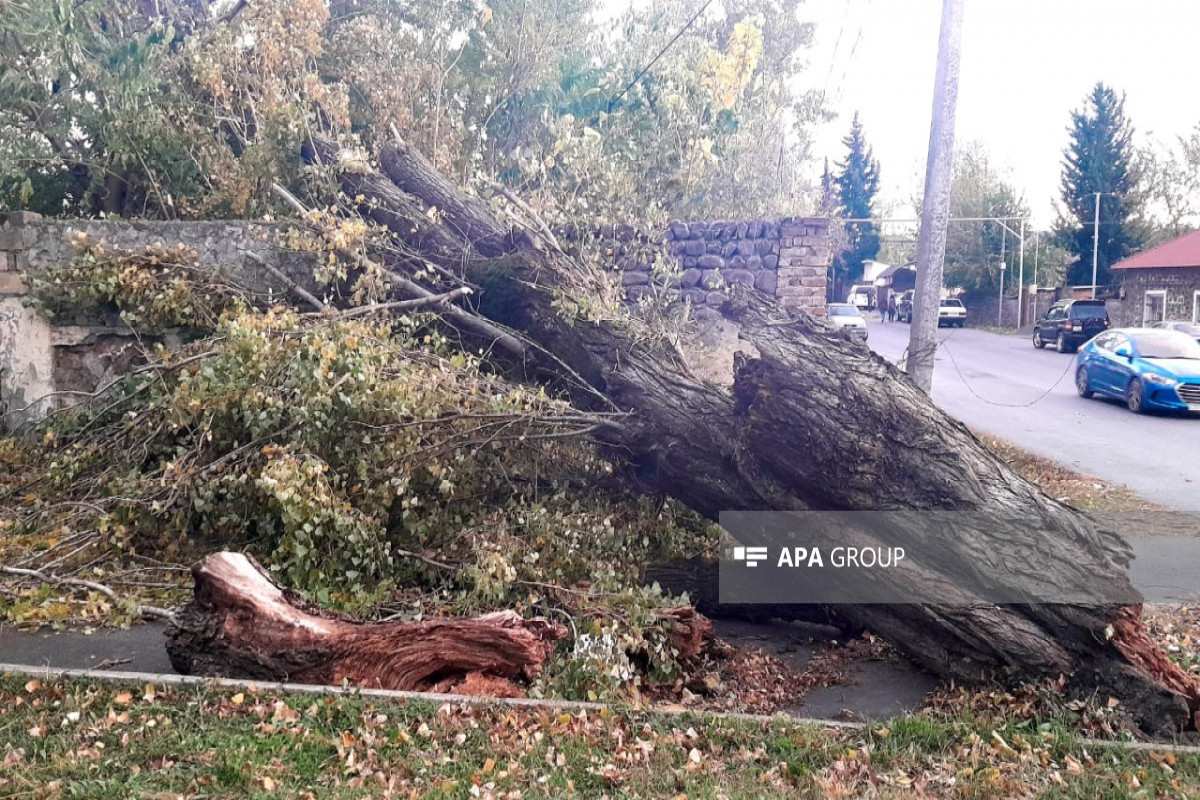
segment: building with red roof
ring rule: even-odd
[[[1151,325],[1162,320],[1182,320],[1200,324],[1200,229],[1117,262],[1111,268],[1124,278],[1124,309],[1125,325]]]

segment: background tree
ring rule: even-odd
[[[950,216],[952,220],[959,218],[1010,218],[1003,221],[1014,230],[1020,224],[1013,218],[1028,217],[1029,211],[1025,201],[993,165],[985,148],[978,141],[967,144],[955,154],[950,197]],[[993,298],[998,288],[999,274],[1004,228],[997,222],[953,222],[948,226],[945,262],[945,281],[947,286],[962,289],[969,295],[985,295]],[[1007,246],[1003,248],[1006,262],[1013,263],[1019,254],[1018,241],[1014,235],[1007,234]],[[1012,283],[1014,273],[1006,276],[1006,283]]]
[[[1026,277],[1029,282],[1041,287],[1056,287],[1064,285],[1068,269],[1074,260],[1074,256],[1066,249],[1059,244],[1057,238],[1051,230],[1032,233],[1027,232],[1025,256]]]
[[[305,179],[293,158],[299,142],[314,131],[374,153],[395,128],[446,173],[491,195],[497,182],[515,190],[551,224],[662,223],[672,216],[738,218],[812,210],[817,192],[797,179],[808,156],[810,123],[823,113],[813,94],[794,89],[813,28],[798,17],[799,0],[731,0],[696,17],[698,4],[687,0],[657,0],[628,10],[601,30],[598,0],[334,3],[331,12],[321,0],[207,3],[203,0],[90,0],[86,3],[0,3],[0,190],[6,204],[56,214],[179,217],[256,215],[272,209],[271,180],[298,188]],[[629,187],[639,187],[638,202],[630,202]]]
[[[1174,143],[1169,144],[1155,140],[1138,149],[1138,166],[1147,203],[1147,211],[1153,221],[1148,246],[1162,243],[1194,229],[1200,219],[1200,125],[1187,137],[1178,137]]]
[[[344,86],[322,82],[313,71],[314,60],[323,52],[329,16],[323,0],[235,4],[223,15],[211,12],[202,0],[164,0],[150,4],[136,0],[92,0],[85,2],[0,4],[0,186],[5,204],[65,216],[107,215],[174,217],[255,215],[270,207],[268,186],[272,179],[290,183],[297,177],[296,148],[309,132],[319,129],[347,129]]]
[[[1082,107],[1071,114],[1071,139],[1065,152],[1061,188],[1065,207],[1056,225],[1057,232],[1066,247],[1079,258],[1068,271],[1068,282],[1078,285],[1090,284],[1092,279],[1093,241],[1093,222],[1097,192],[1101,192],[1097,283],[1105,286],[1111,279],[1110,266],[1131,253],[1145,239],[1140,218],[1141,203],[1134,158],[1133,129],[1124,112],[1124,98],[1102,83],[1097,83]]]
[[[838,172],[835,177],[841,213],[848,219],[867,219],[873,216],[873,202],[879,186],[879,165],[865,139],[859,117],[855,113],[849,134],[842,140],[848,151],[845,160],[838,163]],[[845,288],[859,280],[863,273],[863,261],[875,258],[881,248],[878,227],[872,222],[851,222],[846,224],[847,247],[835,256],[834,269],[835,279],[834,296],[840,298]]]

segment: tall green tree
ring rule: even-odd
[[[865,139],[857,112],[852,121],[850,132],[842,141],[848,150],[845,159],[837,164],[838,170],[834,180],[837,190],[840,211],[847,219],[864,220],[873,216],[875,196],[879,186],[879,165]],[[835,258],[834,267],[835,297],[840,296],[842,290],[860,279],[863,273],[863,261],[876,258],[881,245],[878,226],[872,222],[850,222],[845,225],[847,245]]]
[[[1104,285],[1111,281],[1110,266],[1130,254],[1145,238],[1140,219],[1141,206],[1133,142],[1133,129],[1124,112],[1124,98],[1102,83],[1097,83],[1082,107],[1071,114],[1071,139],[1065,151],[1061,184],[1062,198],[1065,208],[1056,225],[1057,232],[1064,244],[1078,259],[1068,271],[1067,281],[1077,285],[1090,284],[1092,279],[1093,246],[1096,194],[1100,192],[1099,241],[1097,264],[1097,284]]]

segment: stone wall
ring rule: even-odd
[[[119,249],[136,249],[159,243],[167,246],[184,245],[194,249],[198,265],[226,272],[241,285],[260,294],[284,297],[288,286],[259,264],[261,258],[307,289],[315,290],[311,256],[278,247],[279,224],[245,221],[156,222],[152,221],[45,220],[35,214],[16,212],[0,228],[0,415],[0,429],[13,427],[45,414],[55,391],[89,392],[135,363],[140,351],[131,333],[118,319],[56,320],[53,325],[25,306],[25,273],[49,270],[69,263],[77,254],[72,242],[78,232]],[[672,222],[664,234],[640,234],[626,227],[603,232],[608,250],[618,262],[629,299],[635,300],[658,282],[653,266],[659,254],[675,260],[682,274],[666,288],[691,301],[699,319],[715,317],[730,285],[747,285],[778,299],[781,304],[824,315],[826,274],[831,257],[827,220],[810,217],[736,222]]]
[[[284,296],[289,288],[253,258],[264,259],[298,283],[314,290],[312,256],[277,247],[280,226],[271,223],[210,221],[188,222],[113,222],[97,220],[45,220],[35,214],[15,212],[0,227],[0,415],[0,429],[12,429],[29,420],[42,417],[50,408],[56,392],[90,392],[137,363],[143,346],[154,342],[136,340],[119,318],[100,315],[50,322],[26,306],[26,275],[66,265],[78,255],[72,241],[78,233],[120,249],[136,249],[159,243],[169,246],[186,245],[195,251],[198,265],[225,272],[250,291],[267,296]]]
[[[183,245],[195,250],[198,265],[227,273],[238,283],[254,292],[265,293],[287,292],[284,283],[268,273],[250,254],[267,260],[295,281],[309,289],[314,289],[312,257],[307,254],[280,249],[276,242],[285,226],[275,223],[248,221],[123,221],[42,219],[32,216],[19,218],[15,226],[11,218],[7,226],[22,231],[24,252],[11,254],[21,262],[17,269],[48,270],[70,262],[78,253],[71,242],[73,234],[82,233],[95,242],[102,240],[116,250],[135,250],[157,244],[169,246]]]
[[[1141,326],[1143,322],[1145,295],[1146,291],[1165,291],[1166,309],[1166,319],[1192,321],[1196,319],[1198,298],[1196,293],[1200,293],[1200,267],[1180,268],[1139,268],[1120,270],[1124,278],[1124,295],[1120,319],[1113,317],[1113,324],[1131,327]]]
[[[671,222],[664,242],[667,252],[677,259],[682,270],[680,285],[682,296],[690,301],[700,317],[710,315],[725,299],[724,287],[744,284],[776,298],[784,305],[803,308],[813,314],[824,315],[827,268],[830,262],[828,220],[787,218],[780,220],[689,222]],[[627,284],[647,281],[637,273],[627,271],[624,277]]]

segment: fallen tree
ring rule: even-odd
[[[568,368],[562,382],[578,406],[594,409],[598,398],[627,414],[597,435],[631,464],[649,491],[669,495],[715,520],[722,510],[877,509],[954,510],[1006,520],[1006,525],[959,538],[927,541],[925,528],[915,522],[891,542],[915,553],[935,549],[943,565],[969,567],[992,585],[1032,591],[1047,578],[1066,591],[1101,583],[1138,598],[1127,577],[1130,549],[1120,537],[1016,475],[961,424],[944,414],[897,369],[864,348],[832,335],[825,322],[746,293],[734,296],[723,311],[760,355],[739,363],[731,390],[693,377],[677,350],[601,302],[599,311],[563,314],[564,299],[611,295],[611,281],[549,245],[536,231],[514,231],[501,224],[484,205],[446,180],[415,150],[400,142],[385,146],[379,160],[387,178],[359,166],[341,176],[347,195],[363,200],[359,208],[406,242],[412,257],[458,271],[481,293],[477,313],[520,334]],[[1076,692],[1100,691],[1119,698],[1147,731],[1193,728],[1200,700],[1195,682],[1155,647],[1140,628],[1140,604],[994,603],[965,595],[949,605],[850,605],[837,608],[838,617],[883,636],[914,660],[946,678],[1068,676]],[[333,163],[334,145],[309,148],[308,157]],[[413,205],[438,212],[421,218],[421,229],[413,231]],[[402,258],[390,266],[400,272],[411,266]]]
[[[173,667],[182,674],[216,676],[391,689],[523,696],[514,680],[532,680],[539,674],[543,662],[567,629],[544,618],[524,619],[513,611],[501,611],[477,617],[366,623],[303,603],[296,594],[285,591],[261,567],[241,553],[217,552],[193,566],[194,600],[176,616],[167,630],[167,648]]]
[[[566,634],[566,628],[543,617],[524,618],[509,609],[468,618],[448,617],[420,621],[366,622],[304,602],[298,593],[284,589],[253,559],[239,552],[217,552],[194,564],[191,571],[195,583],[192,601],[169,621],[166,646],[174,669],[183,674],[285,681],[303,683],[515,697],[524,695],[523,685],[537,678],[548,655]],[[670,632],[669,641],[681,661],[691,663],[706,651],[714,636],[713,624],[689,605],[658,610]]]

